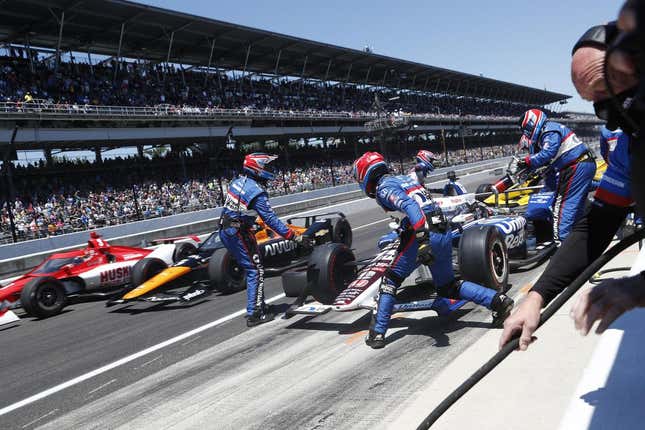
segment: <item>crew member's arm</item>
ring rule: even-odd
[[[252,203],[252,208],[255,209],[263,221],[273,230],[286,239],[293,239],[295,234],[293,230],[289,229],[289,227],[279,219],[270,206],[267,195],[263,193],[257,196]]]
[[[526,297],[511,316],[504,323],[504,329],[499,344],[500,348],[510,340],[515,333],[520,334],[520,350],[526,350],[531,342],[539,321],[541,308],[545,306],[571,283],[588,265],[602,254],[625,218],[628,209],[599,203],[595,203],[584,217],[575,224],[571,233],[551,259],[546,269]]]
[[[410,222],[411,227],[415,230],[426,229],[428,228],[426,217],[417,201],[410,197],[402,190],[393,188],[393,189],[378,190],[378,198],[382,201],[387,201],[399,211],[406,214]]]
[[[541,138],[542,140],[542,150],[535,154],[527,157],[524,159],[527,166],[533,170],[548,164],[554,159],[559,149],[562,139],[559,133],[553,131],[545,133]]]

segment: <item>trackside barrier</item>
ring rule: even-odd
[[[200,219],[182,223],[182,214],[97,229],[101,235],[112,244],[126,246],[144,246],[155,240],[168,237],[202,234],[214,231],[218,226],[221,207],[192,213],[200,215]],[[0,276],[7,277],[13,274],[26,271],[36,266],[49,254],[77,248],[87,242],[89,231],[81,232],[1,246],[0,251]],[[278,203],[273,210],[280,216],[364,197],[356,184],[348,184],[336,187],[288,196],[277,197],[271,200]],[[441,172],[428,177],[429,182],[445,179],[445,171],[454,170],[461,174],[474,173],[504,164],[506,159],[499,159],[486,163],[479,163],[475,166],[460,169],[450,168],[441,169]],[[291,201],[295,198],[300,197],[301,201]],[[155,224],[162,225],[155,229]]]

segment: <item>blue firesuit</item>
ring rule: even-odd
[[[399,176],[385,175],[379,181],[376,188],[376,202],[386,211],[399,211],[406,215],[401,224],[403,231],[400,235],[400,243],[397,256],[383,279],[379,293],[379,298],[373,330],[377,333],[386,333],[395,302],[396,291],[404,279],[408,277],[417,266],[417,256],[419,245],[414,231],[425,228],[430,230],[429,241],[434,259],[429,267],[438,293],[442,297],[468,300],[489,308],[496,294],[495,291],[471,282],[465,281],[460,284],[456,281],[452,265],[452,246],[453,236],[451,231],[441,227],[441,211],[419,183],[409,176]],[[379,248],[396,239],[398,233],[392,232],[379,239]]]
[[[545,191],[551,191],[547,188],[554,185],[554,195],[552,211],[554,239],[559,243],[567,237],[573,225],[582,215],[596,167],[591,151],[569,128],[556,122],[548,121],[544,126],[535,144],[530,147],[531,155],[527,156],[525,160],[529,168],[534,169],[547,165],[553,166],[545,180]],[[526,210],[531,214],[531,207]]]
[[[595,198],[609,204],[620,207],[627,207],[633,205],[633,200],[631,195],[630,174],[629,136],[618,129],[615,131],[611,131],[604,127],[601,130],[600,147],[601,153],[608,165],[606,172],[603,175],[595,194]]]
[[[466,194],[467,192],[466,188],[460,182],[452,180],[448,180],[450,181],[446,184],[443,189],[443,195],[447,197],[448,196],[456,196]]]
[[[247,286],[247,314],[251,315],[254,311],[260,311],[264,305],[264,272],[261,253],[259,249],[252,229],[257,213],[270,228],[288,240],[293,238],[294,234],[276,215],[269,204],[267,192],[251,176],[239,176],[230,183],[225,204],[222,213],[222,227],[220,231],[220,237],[224,245],[246,272]]]

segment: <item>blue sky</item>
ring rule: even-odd
[[[565,106],[566,110],[592,111],[591,105],[578,97],[570,81],[570,51],[574,42],[590,26],[614,18],[623,1],[580,0],[529,2],[502,0],[477,1],[471,0],[434,1],[430,0],[387,1],[379,0],[327,0],[314,2],[299,0],[246,0],[242,2],[203,0],[142,0],[147,4],[357,49],[370,45],[377,53],[526,85],[574,95],[574,99]]]

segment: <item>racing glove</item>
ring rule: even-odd
[[[432,252],[431,247],[429,243],[429,232],[428,228],[424,227],[415,231],[415,235],[417,242],[419,245],[417,259],[420,263],[427,265],[431,264],[433,260]]]
[[[527,155],[527,157],[520,159],[517,162],[517,170],[520,171],[526,169],[530,166],[530,159]]]
[[[296,235],[294,239],[292,239],[296,242],[297,246],[298,246],[304,249],[311,249],[313,246],[311,237],[307,235],[301,235],[303,234],[299,235]]]

